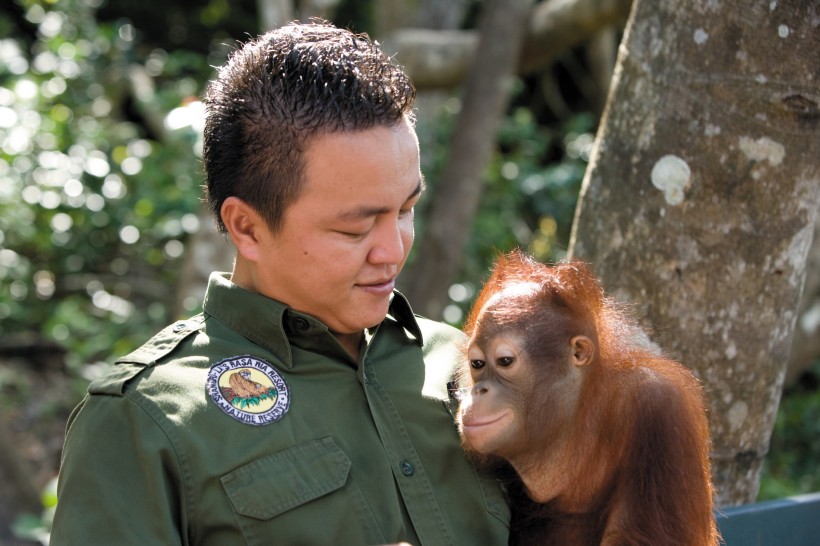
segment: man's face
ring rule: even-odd
[[[317,318],[338,334],[355,333],[377,324],[385,317],[395,281],[406,260],[414,239],[413,210],[422,190],[418,144],[414,129],[405,121],[395,127],[380,127],[354,132],[338,132],[316,136],[310,140],[304,153],[305,183],[301,195],[285,212],[280,231],[263,233],[256,268],[255,289],[261,293]]]

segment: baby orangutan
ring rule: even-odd
[[[480,462],[489,464],[503,458],[514,471],[508,485],[513,512],[512,544],[691,546],[714,546],[718,540],[713,515],[709,460],[709,432],[701,386],[689,370],[640,344],[637,327],[605,296],[598,281],[583,263],[564,263],[549,268],[517,251],[500,259],[477,299],[467,321],[469,376],[459,410],[459,428],[466,451]]]

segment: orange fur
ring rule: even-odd
[[[520,479],[514,473],[508,483],[514,514],[513,541],[518,544],[690,546],[714,546],[718,539],[712,511],[712,489],[708,456],[710,441],[703,392],[690,370],[645,346],[640,331],[624,310],[607,297],[588,267],[578,261],[547,267],[518,252],[500,258],[468,317],[465,329],[470,339],[482,339],[512,330],[526,338],[528,365],[539,365],[538,381],[548,385],[557,366],[546,361],[572,336],[582,334],[592,339],[598,349],[594,360],[584,373],[571,423],[565,423],[573,432],[556,441],[537,446],[553,479],[547,488],[549,500],[540,504],[530,500]],[[514,283],[535,283],[539,289],[502,313],[480,321],[479,316],[492,297]],[[527,406],[527,416],[547,422],[555,411]]]

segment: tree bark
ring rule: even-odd
[[[432,203],[425,232],[420,243],[424,258],[423,265],[404,275],[406,293],[419,312],[430,317],[439,317],[447,302],[447,292],[460,267],[460,260],[483,189],[482,175],[490,160],[497,131],[508,102],[510,82],[523,40],[525,21],[533,0],[489,0],[485,5],[481,16],[479,41],[476,60],[471,69],[465,87],[461,110],[456,120],[448,158]]]
[[[820,213],[818,215],[814,231],[814,241],[809,255],[807,267],[807,274],[800,306],[798,312],[797,325],[792,343],[784,387],[788,388],[797,382],[801,375],[811,367],[820,357]]]
[[[815,0],[772,1],[643,0],[636,3],[622,44],[611,92],[582,190],[571,239],[570,256],[591,262],[611,295],[633,303],[663,349],[697,372],[708,392],[713,443],[713,471],[719,507],[750,502],[756,498],[762,461],[767,451],[780,396],[820,200],[820,86],[820,41]]]
[[[519,73],[531,73],[539,71],[568,49],[593,37],[602,29],[614,24],[622,25],[629,11],[631,0],[550,0],[536,4],[523,24],[526,30],[523,46],[513,63],[517,63]],[[396,53],[398,62],[403,65],[418,89],[452,88],[463,82],[477,54],[478,36],[477,31],[440,31],[425,29],[401,29],[385,37],[385,50]]]
[[[374,34],[378,36],[387,36],[399,28],[408,27],[453,31],[459,27],[465,18],[469,2],[465,0],[452,0],[445,2],[438,0],[420,0],[412,6],[405,0],[388,0],[373,3],[375,25]],[[415,106],[416,114],[416,130],[420,145],[422,172],[431,172],[436,166],[436,149],[439,145],[438,136],[447,101],[452,97],[452,89],[442,89],[422,88],[417,90]],[[448,32],[440,32],[440,36],[448,36]],[[444,45],[441,50],[448,51],[448,47]],[[388,49],[388,54],[395,53]]]

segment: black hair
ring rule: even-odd
[[[314,22],[307,24],[293,23],[266,33],[236,50],[208,87],[205,97],[206,111],[203,157],[209,206],[221,232],[226,232],[219,210],[227,197],[236,196],[247,203],[263,216],[272,232],[280,228],[285,209],[299,196],[303,181],[302,155],[310,138],[325,133],[362,130],[381,125],[396,125],[404,119],[412,120],[415,89],[408,76],[381,51],[378,44],[364,35],[335,27],[325,22]]]

